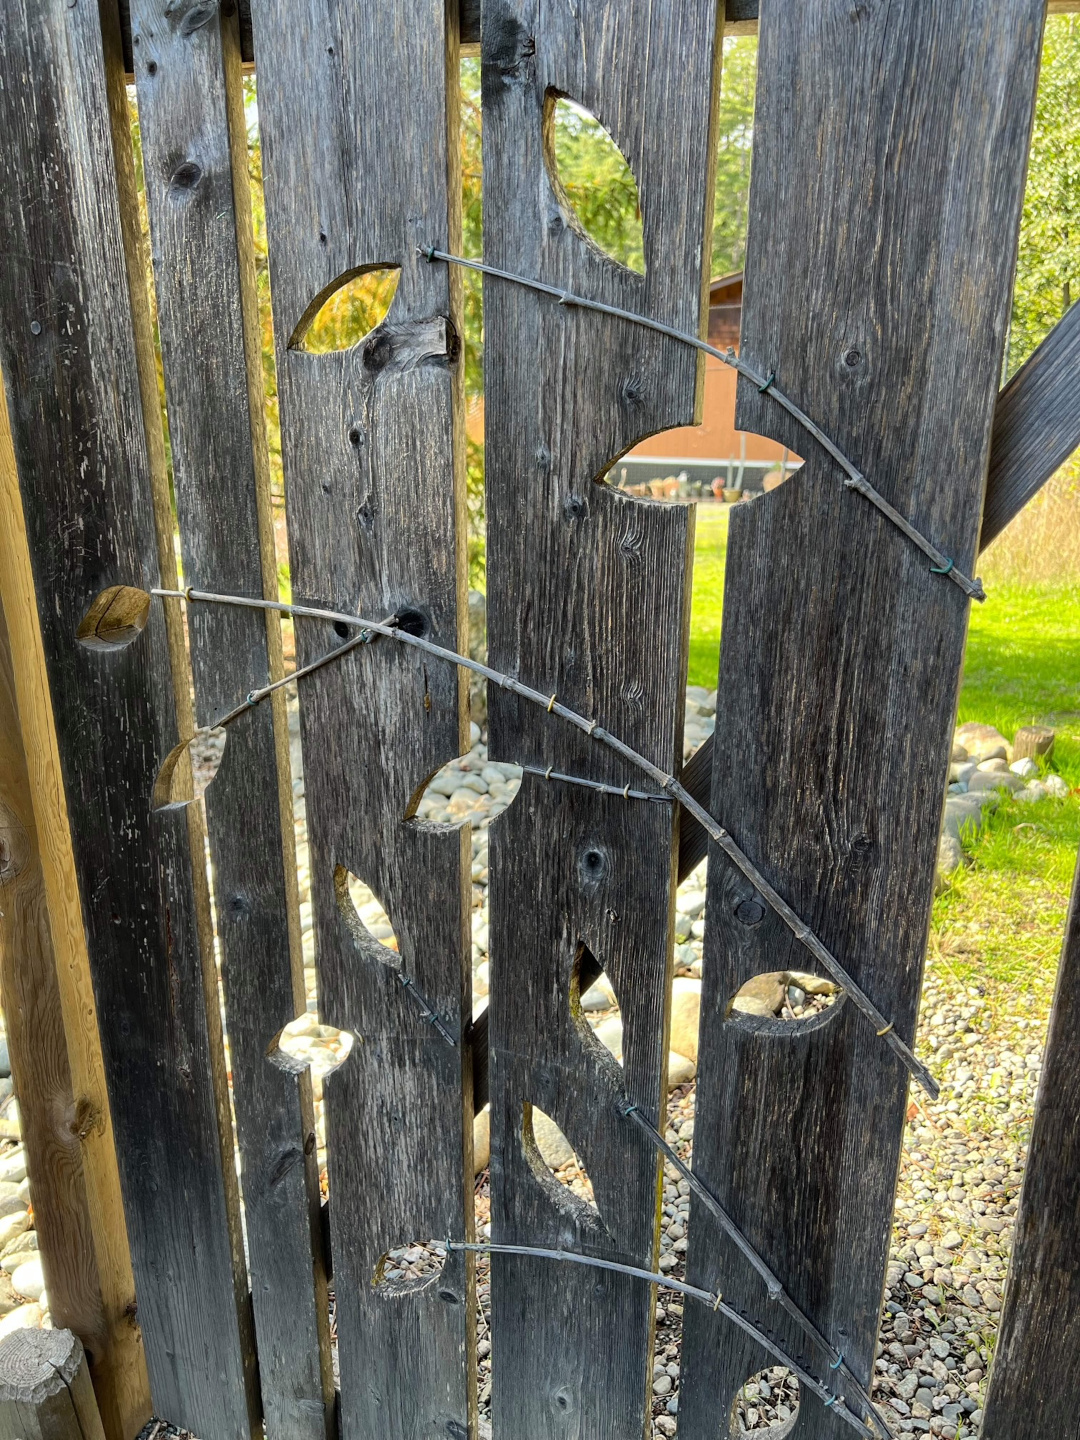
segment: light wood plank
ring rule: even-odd
[[[89,964],[55,730],[4,390],[0,385],[0,601],[5,609],[14,691],[26,735],[34,737],[23,753],[35,837],[48,906],[48,921],[65,1036],[73,1103],[73,1132],[80,1144],[83,1183],[94,1246],[106,1346],[91,1346],[94,1381],[108,1440],[131,1440],[150,1415],[150,1394],[141,1336],[134,1320],[135,1292]]]

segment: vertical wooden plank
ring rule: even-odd
[[[35,1228],[39,1234],[51,1315],[59,1326],[72,1328],[90,1351],[115,1440],[121,1440],[114,1375],[110,1362],[111,1338],[104,1308],[82,1164],[62,1005],[52,946],[44,882],[18,712],[7,625],[0,602],[0,979],[12,1072],[23,1124],[28,1171],[33,1188]]]
[[[1042,0],[960,0],[946,8],[902,1],[853,9],[847,0],[815,0],[800,6],[763,6],[742,354],[808,412],[905,516],[972,574],[1035,93],[1043,9]],[[967,612],[966,596],[881,514],[843,485],[840,469],[768,398],[740,379],[737,424],[796,448],[807,463],[786,485],[732,514],[722,648],[712,795],[714,814],[910,1043],[916,1017]],[[904,1069],[850,1003],[796,1026],[728,1013],[733,996],[753,974],[810,968],[807,954],[714,846],[710,859],[694,1164],[799,1303],[867,1384],[874,1354],[907,1089]],[[767,1361],[762,1350],[697,1306],[686,1312],[679,1431],[684,1440],[715,1440],[740,1385]],[[761,1284],[695,1201],[687,1277],[769,1323],[787,1349],[828,1382],[826,1363],[768,1303]],[[797,1429],[807,1439],[847,1433],[836,1413],[804,1391]]]
[[[159,612],[131,646],[110,652],[78,645],[75,632],[96,594],[110,584],[154,585],[172,538],[158,518],[149,457],[148,326],[128,288],[142,273],[131,248],[130,167],[118,27],[92,5],[7,3],[0,42],[0,119],[5,137],[0,188],[0,351],[68,810],[102,1042],[146,1355],[156,1409],[208,1440],[237,1440],[249,1431],[251,1360],[239,1236],[231,1201],[231,1143],[222,1124],[221,1058],[212,1041],[216,1007],[208,1012],[200,935],[199,886],[191,860],[189,821],[181,814],[149,815],[155,768],[176,740],[178,633],[167,635]]]
[[[657,1154],[615,1107],[629,1095],[658,1124],[665,1100],[675,814],[665,805],[614,799],[526,776],[516,803],[490,827],[491,958],[492,1234],[496,1242],[565,1247],[652,1268],[656,1257],[659,1171]],[[671,772],[679,761],[688,620],[692,509],[631,500],[598,481],[621,452],[651,432],[694,420],[702,379],[696,352],[626,322],[570,309],[509,282],[485,280],[488,637],[491,662],[594,718]],[[485,0],[482,19],[486,262],[698,332],[703,327],[711,203],[712,119],[722,34],[715,0],[670,6],[635,0],[620,6]],[[496,1255],[492,1263],[494,1430],[517,1440],[625,1440],[647,1426],[654,1301],[650,1285],[615,1275]],[[644,213],[645,277],[613,263],[585,238],[563,204],[552,170],[552,106],[564,94],[596,115],[621,147],[637,179]],[[491,757],[639,786],[611,754],[501,692],[488,694]],[[592,1035],[576,1002],[576,970],[584,947],[604,966],[620,1001],[624,1030],[622,1071]],[[552,1177],[531,1139],[532,1106],[553,1118],[580,1156],[592,1181],[597,1207],[586,1207]]]
[[[380,0],[357,8],[308,0],[255,0],[253,8],[294,597],[381,617],[398,614],[443,643],[462,650],[466,620],[458,282],[417,254],[418,245],[459,241],[457,0]],[[435,1282],[398,1296],[372,1284],[380,1257],[397,1246],[472,1232],[468,835],[407,823],[416,792],[434,771],[465,747],[464,686],[454,670],[379,641],[300,684],[300,701],[320,1004],[323,1020],[358,1037],[350,1057],[325,1083],[343,1434],[350,1437],[475,1434],[472,1263],[455,1254]],[[367,338],[346,350],[316,355],[291,342],[306,315],[343,279],[370,265],[401,268],[390,314]],[[348,899],[348,873],[370,885],[385,907],[400,945],[396,955],[365,932]],[[305,663],[341,643],[329,625],[298,625],[298,660]],[[412,979],[454,1041],[448,1044],[398,979]]]
[[[1076,1261],[1080,1245],[1080,1214],[1076,1202],[1080,1155],[1080,1061],[1077,1051],[1080,1028],[1080,866],[1074,885],[1026,1165],[1003,1307],[981,1429],[984,1440],[1038,1440],[1051,1435],[1076,1439],[1080,1430],[1080,1276]]]
[[[96,1392],[108,1440],[130,1440],[150,1416],[150,1393],[140,1330],[134,1316],[135,1292],[91,977],[53,718],[4,390],[0,385],[0,605],[4,606],[14,697],[23,732],[33,739],[23,752],[22,768],[32,812],[15,806],[28,835],[31,828],[47,900],[49,936],[55,963],[54,977],[61,1010],[72,1094],[70,1139],[78,1141],[84,1200],[91,1229],[105,1334],[104,1344],[87,1341]],[[18,758],[11,753],[5,764],[9,787],[18,773]],[[45,980],[31,982],[44,989]]]
[[[185,583],[202,589],[277,598],[277,575],[262,402],[262,377],[239,48],[235,17],[208,16],[203,4],[131,0],[132,41]],[[205,797],[217,908],[264,1420],[269,1438],[325,1436],[334,1414],[325,1271],[317,1238],[319,1191],[310,1077],[288,1072],[267,1058],[275,1035],[306,1008],[297,902],[288,731],[283,691],[230,727],[222,764]],[[250,692],[283,674],[279,618],[248,610],[195,605],[188,615],[197,722],[209,726]]]

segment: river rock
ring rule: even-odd
[[[1058,775],[1052,774],[1046,776],[1042,782],[1048,795],[1054,798],[1065,799],[1069,793],[1069,785]]]
[[[668,1086],[669,1090],[694,1079],[696,1074],[696,1062],[673,1051],[669,1053]]]
[[[608,1010],[616,1006],[617,1002],[612,988],[606,976],[602,974],[589,990],[582,997],[581,1001],[582,1009],[590,1013]]]
[[[474,1117],[473,1128],[474,1154],[474,1173],[478,1174],[488,1166],[490,1157],[490,1106],[485,1106],[483,1110]]]
[[[31,1302],[19,1306],[4,1317],[0,1322],[0,1340],[18,1329],[37,1329],[41,1327],[44,1314],[42,1307],[36,1302]]]
[[[1012,774],[1005,768],[1000,772],[991,772],[985,771],[980,768],[971,778],[968,784],[969,793],[998,789],[1003,789],[1015,792],[1022,788],[1024,783],[1018,776]]]
[[[838,988],[834,982],[826,977],[807,972],[790,971],[787,975],[788,984],[797,986],[809,995],[830,995],[835,994]]]
[[[0,1182],[8,1182],[17,1184],[26,1177],[26,1163],[25,1150],[20,1146],[0,1156]]]
[[[700,1023],[701,980],[680,977],[673,980],[672,1013],[670,1043],[671,1050],[691,1060],[696,1066],[698,1055],[698,1035]]]
[[[623,1031],[622,1019],[617,1015],[613,1015],[604,1020],[594,1031],[595,1035],[617,1060],[622,1061]]]
[[[754,976],[744,984],[732,1002],[732,1010],[744,1014],[763,1016],[774,1016],[779,1014],[784,1004],[788,979],[787,971]]]
[[[30,1225],[30,1215],[25,1208],[0,1217],[0,1256],[11,1242],[21,1237]]]
[[[939,838],[936,871],[936,885],[939,890],[960,867],[963,862],[963,849],[958,839],[951,834],[943,833]]]
[[[977,722],[969,722],[957,728],[953,741],[965,749],[969,758],[979,762],[993,758],[1012,759],[1011,748],[1007,740],[995,727]]]
[[[12,1272],[12,1283],[17,1294],[24,1296],[28,1300],[37,1301],[41,1298],[45,1285],[40,1256],[36,1254]]]
[[[546,1164],[555,1171],[576,1158],[572,1147],[554,1121],[535,1108],[532,1113],[533,1134],[538,1149]]]

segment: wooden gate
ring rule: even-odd
[[[760,27],[760,71],[741,351],[738,422],[806,457],[797,477],[732,516],[715,742],[680,775],[694,511],[622,496],[603,479],[616,458],[653,432],[693,422],[700,400],[723,14],[716,0],[490,0],[460,9],[451,0],[0,0],[0,577],[54,933],[70,976],[90,975],[79,1024],[99,1036],[109,1115],[78,1135],[113,1133],[124,1220],[103,1211],[113,1154],[86,1153],[104,1317],[85,1338],[111,1435],[126,1440],[152,1409],[206,1440],[477,1436],[477,1255],[490,1255],[493,1429],[497,1440],[625,1440],[648,1433],[657,1293],[681,1285],[686,1311],[678,1434],[688,1440],[727,1436],[735,1393],[770,1358],[800,1375],[799,1437],[888,1433],[869,1396],[908,1083],[935,1084],[913,1051],[944,785],[981,528],[985,545],[1078,442],[1076,309],[996,403],[1046,0],[728,1],[727,28]],[[675,883],[710,848],[688,1279],[658,1271],[662,1165],[683,1164],[664,1137]],[[525,767],[517,801],[491,825],[490,1011],[472,1011],[469,827],[423,823],[418,808],[430,777],[469,747],[468,666],[488,680],[490,761]],[[557,176],[552,112],[564,96],[596,115],[628,158],[641,194],[645,272],[618,266],[585,236]],[[329,1202],[321,1194],[311,1082],[278,1045],[305,1002],[281,615],[294,624],[320,1021],[355,1038],[325,1089]],[[461,267],[485,271],[488,663],[467,659]],[[292,598],[281,601],[271,500],[242,74],[253,58],[257,71]],[[1028,1227],[987,1422],[1012,1439],[1075,1427],[1076,1374],[1054,1416],[1027,1404],[1048,1332],[1027,1292],[1054,1246]],[[462,260],[458,77],[461,44],[480,44],[484,99],[484,265]],[[840,1000],[798,1031],[730,1008],[746,980],[791,967],[832,977]],[[324,353],[307,343],[315,315],[344,284],[378,270],[396,290],[387,317],[354,344]],[[553,1119],[588,1169],[595,1204],[561,1186],[536,1144],[537,1115]],[[474,1226],[473,1112],[491,1093],[491,1239]],[[579,999],[602,969],[619,999],[622,1064],[594,1038]],[[1066,1223],[1070,1192],[1045,1155],[1068,1141],[1056,1112],[1041,1117],[1036,1201]],[[194,804],[187,741],[224,726],[228,744],[202,804]],[[126,85],[136,99],[151,253],[143,251]],[[372,932],[352,898],[360,882],[385,906],[396,948]],[[1076,1048],[1064,1011],[1051,1039],[1064,1077]],[[387,1255],[415,1245],[424,1274],[388,1273]]]

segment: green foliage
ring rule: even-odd
[[[1054,16],[1047,19],[1031,155],[1022,221],[1008,356],[1010,373],[1020,366],[1080,295],[1080,16]]]
[[[696,534],[692,590],[688,683],[714,689],[717,683],[730,507],[706,503],[696,506]]]
[[[586,235],[606,254],[629,269],[644,273],[643,231],[637,183],[624,155],[600,122],[572,102],[560,99],[555,106],[553,120],[553,146],[558,182],[564,198]]]
[[[383,268],[363,272],[335,290],[325,301],[312,320],[302,339],[303,348],[310,353],[326,353],[347,349],[357,344],[386,318],[396,293],[400,277],[399,268]]]
[[[740,270],[744,264],[750,178],[757,63],[757,41],[755,37],[737,37],[725,41],[718,123],[718,143],[712,251],[712,276],[716,277]]]

